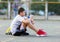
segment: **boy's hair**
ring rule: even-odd
[[[25,9],[21,7],[20,9],[19,7],[18,14],[21,14],[19,13],[25,11]]]

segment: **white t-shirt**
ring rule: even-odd
[[[23,17],[19,15],[17,15],[12,22],[10,26],[12,34],[14,34],[16,32],[17,28],[22,22],[26,17],[24,15]]]

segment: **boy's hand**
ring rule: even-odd
[[[34,24],[34,20],[31,20],[31,23]]]

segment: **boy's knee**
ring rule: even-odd
[[[27,24],[31,23],[30,22],[28,19],[23,22],[23,23]]]
[[[28,20],[26,20],[26,23],[29,24],[31,22]]]

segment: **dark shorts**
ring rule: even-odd
[[[26,35],[30,35],[27,33],[26,34],[26,29],[22,30],[20,32],[16,32],[16,33],[12,35],[16,36]]]
[[[14,32],[16,33],[12,35],[17,36],[24,35],[28,35],[30,34],[26,33],[27,29],[24,29],[20,30],[21,26],[22,25],[19,25],[16,32]]]

